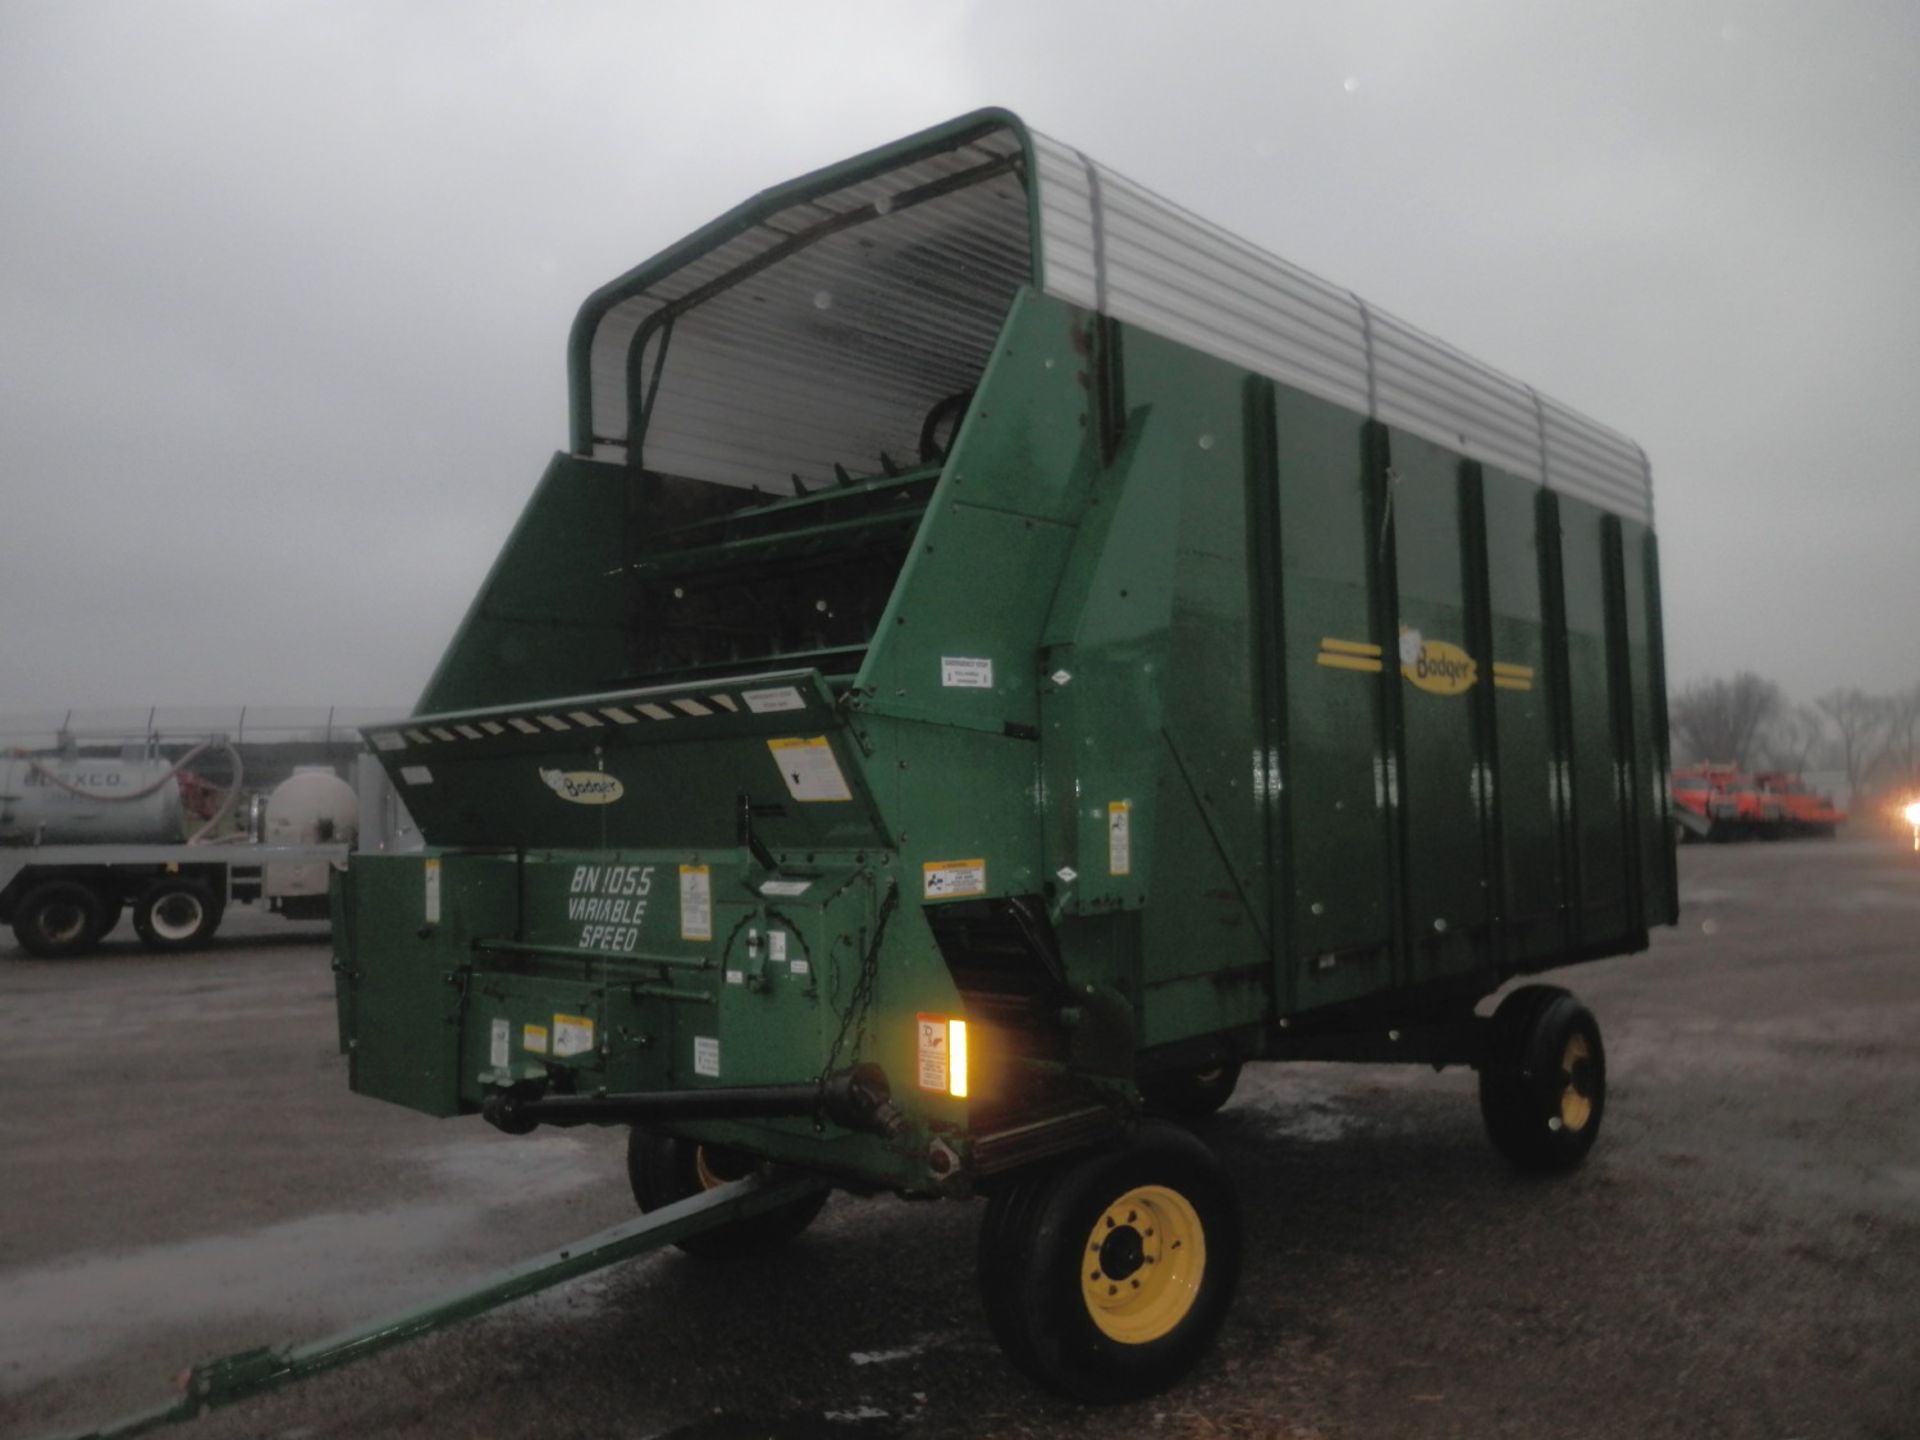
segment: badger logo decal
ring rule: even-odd
[[[578,771],[566,772],[556,769],[541,768],[539,772],[541,780],[561,798],[572,803],[588,805],[609,805],[623,797],[624,791],[623,783],[616,777],[599,771]]]
[[[1477,662],[1462,649],[1448,642],[1426,638],[1416,629],[1402,627],[1399,640],[1402,675],[1418,689],[1437,695],[1458,695],[1471,688],[1477,681]]]

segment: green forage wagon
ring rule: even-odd
[[[367,733],[429,842],[424,853],[355,854],[334,898],[343,1027],[354,1090],[440,1116],[481,1113],[497,1126],[625,1124],[635,1196],[691,1251],[766,1251],[803,1229],[829,1189],[986,1199],[979,1268],[991,1328],[1022,1371],[1084,1401],[1126,1400],[1171,1385],[1207,1347],[1231,1302],[1242,1238],[1232,1183],[1188,1122],[1222,1105],[1248,1061],[1326,1058],[1476,1066],[1489,1135],[1514,1165],[1549,1172],[1578,1164],[1602,1125],[1607,1067],[1596,1019],[1565,990],[1522,985],[1483,1017],[1475,1008],[1514,976],[1639,949],[1676,914],[1656,553],[1646,457],[1620,436],[990,109],[768,190],[588,297],[570,337],[571,442],[550,464],[411,718]]]

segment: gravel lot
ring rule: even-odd
[[[636,1261],[194,1425],[195,1437],[488,1436],[871,1437],[991,1434],[1358,1437],[1913,1437],[1920,1429],[1920,859],[1889,841],[1693,847],[1681,854],[1686,921],[1645,954],[1563,974],[1607,1027],[1613,1087],[1601,1144],[1577,1176],[1533,1183],[1509,1174],[1483,1140],[1469,1073],[1327,1066],[1262,1067],[1208,1132],[1243,1184],[1250,1262],[1223,1340],[1189,1385],[1130,1411],[1083,1412],[1039,1394],[1003,1364],[988,1334],[971,1274],[978,1207],[835,1199],[803,1241],[771,1265],[714,1267],[671,1252]],[[216,949],[188,957],[150,958],[125,934],[94,959],[51,964],[0,951],[0,1435],[66,1429],[162,1401],[187,1363],[257,1344],[303,1339],[424,1298],[630,1215],[618,1134],[574,1131],[509,1140],[474,1120],[441,1123],[347,1094],[335,1040],[328,950],[314,928],[237,920]]]

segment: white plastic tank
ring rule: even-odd
[[[0,844],[107,844],[176,843],[184,839],[184,810],[171,763],[163,758],[99,758],[83,756],[0,754]]]
[[[264,827],[264,842],[271,845],[298,845],[353,842],[358,831],[359,807],[354,788],[326,766],[298,767],[292,775],[273,790],[267,800]]]
[[[359,824],[359,802],[353,787],[327,767],[301,767],[272,791],[266,802],[262,839],[267,846],[296,846],[356,842]],[[327,894],[330,865],[326,860],[268,863],[265,876],[266,894],[277,897]]]

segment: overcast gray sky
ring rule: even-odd
[[[564,345],[573,310],[590,290],[762,187],[983,104],[1001,104],[1118,170],[1639,439],[1655,464],[1673,681],[1753,667],[1803,698],[1841,683],[1886,690],[1920,681],[1920,486],[1907,427],[1920,387],[1920,5],[1894,3],[1124,3],[818,4],[174,3],[0,0],[0,713],[138,703],[411,705],[552,450],[566,445]]]

